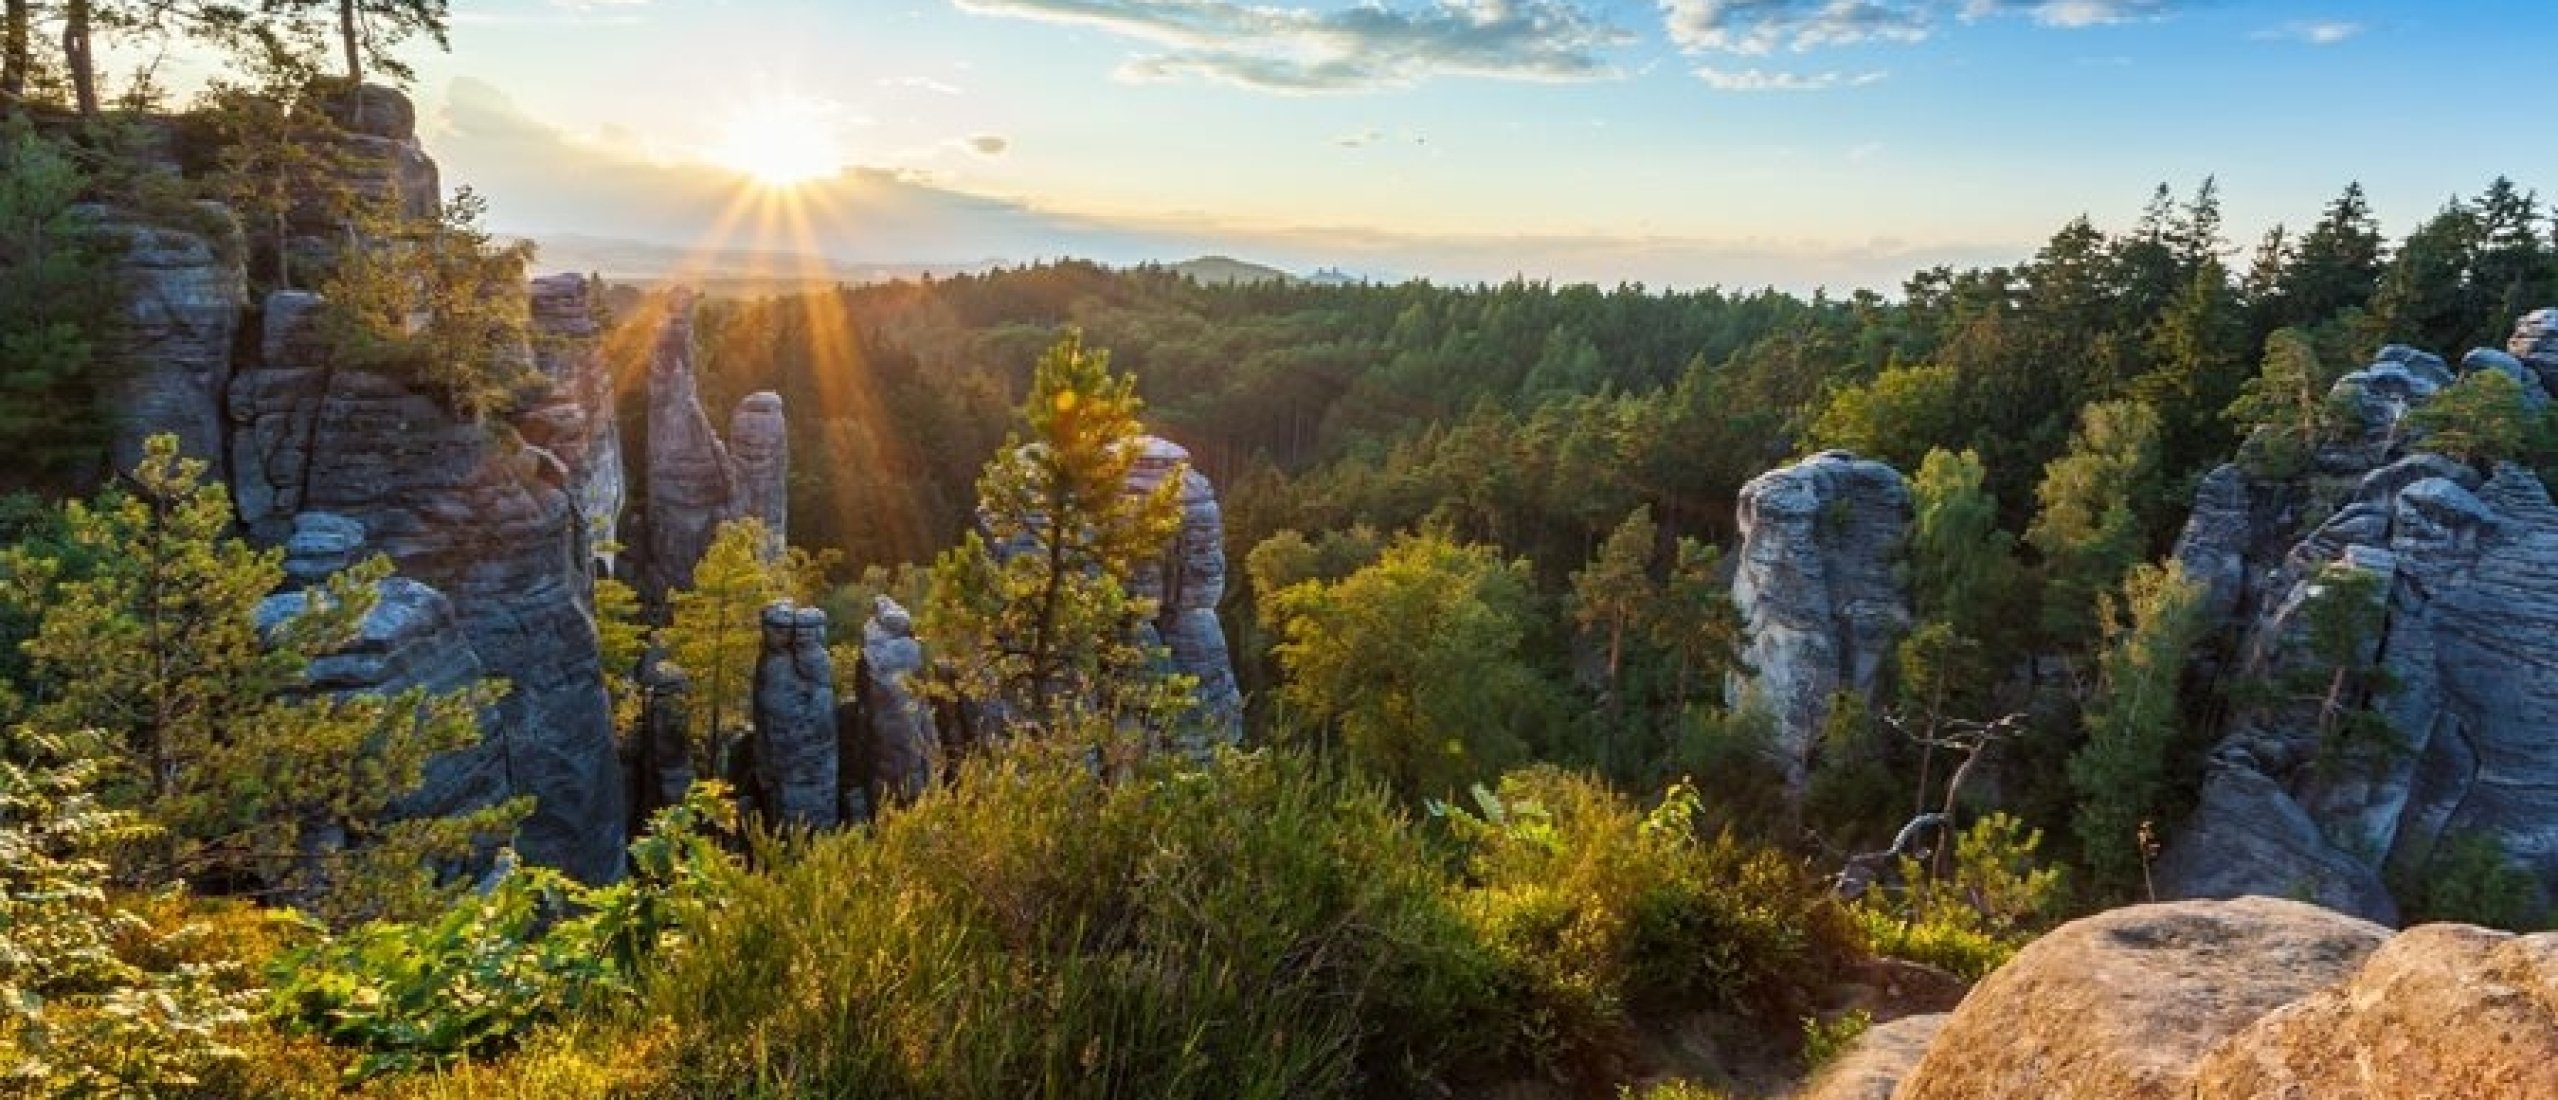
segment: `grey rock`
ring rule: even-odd
[[[788,448],[783,402],[778,394],[766,390],[744,397],[733,414],[728,439],[737,493],[730,518],[754,518],[761,521],[767,536],[763,551],[767,560],[778,560],[787,542],[787,504]]]
[[[584,522],[556,457],[537,447],[513,447],[488,426],[458,418],[438,400],[384,374],[329,364],[307,332],[319,302],[306,294],[278,294],[267,315],[267,362],[237,374],[229,391],[234,496],[252,537],[271,544],[287,541],[298,513],[322,510],[359,523],[401,574],[432,586],[449,598],[464,634],[488,672],[512,685],[476,747],[433,761],[418,800],[420,812],[459,812],[525,793],[537,800],[517,839],[525,857],[592,879],[610,879],[622,865],[624,792],[598,656]]]
[[[1904,478],[1889,466],[1832,450],[1760,476],[1743,487],[1737,515],[1742,544],[1733,587],[1734,602],[1745,624],[1744,662],[1750,672],[1736,677],[1730,691],[1734,707],[1764,713],[1775,721],[1775,743],[1790,792],[1800,793],[1807,779],[1808,759],[1836,694],[1849,691],[1872,701],[1881,667],[1912,621],[1908,599],[1894,569],[1912,519],[1912,500]]]
[[[155,434],[174,434],[181,454],[218,464],[223,457],[222,396],[230,380],[233,343],[248,301],[245,240],[236,219],[222,205],[206,203],[194,207],[198,227],[182,228],[150,224],[125,214],[94,211],[98,229],[118,251],[117,273],[125,289],[124,323],[100,355],[122,379],[113,403],[120,416],[112,451],[116,470],[131,470],[140,460],[143,441]]]
[[[671,292],[651,356],[647,394],[646,529],[647,537],[643,591],[653,599],[692,585],[693,570],[709,546],[720,524],[737,514],[739,495],[730,454],[700,403],[694,365],[693,300],[689,290]]]
[[[526,441],[555,455],[566,467],[569,492],[577,505],[599,575],[610,575],[627,490],[616,410],[616,387],[610,366],[603,360],[591,286],[582,275],[562,274],[533,279],[530,285],[530,318],[536,337],[536,366],[548,384],[515,419]]]
[[[360,522],[332,513],[313,511],[294,516],[292,534],[286,539],[284,567],[288,583],[298,587],[309,587],[357,562],[365,542],[365,530]]]
[[[761,614],[762,643],[757,666],[753,701],[754,729],[751,750],[758,799],[775,822],[794,827],[827,828],[840,822],[840,754],[831,658],[826,645],[826,613],[781,601],[765,608]]]
[[[2302,805],[2245,752],[2224,750],[2208,767],[2198,806],[2176,839],[2166,847],[2153,871],[2154,884],[2164,899],[2235,898],[2259,894],[2294,897],[2375,922],[2394,925],[2399,919],[2398,907],[2373,863],[2332,843]]]
[[[2187,577],[2207,585],[2206,614],[2214,620],[2224,620],[2235,611],[2245,590],[2248,572],[2245,558],[2254,534],[2253,505],[2244,472],[2234,464],[2224,464],[2211,471],[2198,486],[2195,502],[2173,553]]]
[[[1143,437],[1144,453],[1129,474],[1128,490],[1133,496],[1155,492],[1165,478],[1179,471],[1182,524],[1162,565],[1132,578],[1132,591],[1159,601],[1154,630],[1169,653],[1172,671],[1194,679],[1195,706],[1176,735],[1179,745],[1194,756],[1241,741],[1243,704],[1217,608],[1225,593],[1229,565],[1224,544],[1221,506],[1208,478],[1189,466],[1189,451],[1165,439]]]
[[[695,780],[688,743],[690,676],[680,667],[653,650],[643,657],[636,677],[642,696],[640,729],[632,740],[627,766],[634,778],[634,803],[643,811],[681,803]]]
[[[2532,311],[2519,318],[2507,344],[2507,352],[2531,367],[2540,377],[2544,388],[2558,391],[2558,308],[2544,307]]]
[[[939,737],[932,708],[919,694],[912,679],[926,667],[923,648],[914,635],[911,615],[897,602],[884,595],[875,597],[874,612],[864,626],[856,705],[861,718],[854,744],[862,758],[853,765],[867,773],[866,807],[881,807],[912,800],[931,785]]]
[[[2530,411],[2539,412],[2547,407],[2550,397],[2538,373],[2515,356],[2502,351],[2482,348],[2470,351],[2461,361],[2461,372],[2464,376],[2478,372],[2491,370],[2505,375],[2521,389],[2524,403]]]

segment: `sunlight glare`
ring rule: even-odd
[[[837,174],[844,164],[823,105],[795,97],[762,100],[732,113],[724,129],[724,136],[713,155],[718,162],[767,186],[790,187]]]

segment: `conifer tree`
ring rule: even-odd
[[[2158,467],[2158,419],[2148,406],[2135,402],[2107,402],[2087,406],[2065,454],[2049,463],[2036,493],[2040,509],[2025,538],[2041,555],[2045,585],[2042,621],[2049,640],[2074,647],[2093,634],[2096,599],[2116,585],[2126,569],[2143,556],[2144,533],[2141,510],[2155,492]]]
[[[2086,742],[2070,759],[2067,773],[2078,798],[2075,822],[2085,864],[2099,885],[2128,888],[2144,870],[2143,831],[2164,827],[2169,781],[2169,753],[2178,734],[2181,711],[2179,683],[2190,652],[2208,626],[2202,614],[2203,585],[2184,576],[2181,565],[2172,560],[2162,565],[2137,565],[2125,580],[2119,599],[2107,592],[2100,615],[2107,639],[2098,693],[2085,713]]]
[[[2258,477],[2287,478],[2307,471],[2319,444],[2329,436],[2337,418],[2328,402],[2328,389],[2334,380],[2310,339],[2297,329],[2283,328],[2269,334],[2258,373],[2245,381],[2224,415],[2244,436],[2237,461]]]
[[[1638,507],[1610,534],[1587,568],[1572,575],[1572,615],[1583,628],[1597,633],[1606,640],[1605,675],[1611,693],[1616,692],[1626,640],[1657,604],[1659,592],[1648,571],[1658,534],[1648,507]]]
[[[749,517],[722,523],[695,569],[693,587],[669,595],[670,620],[664,634],[670,658],[690,676],[689,742],[696,776],[725,776],[733,739],[750,721],[754,677],[761,646],[761,612],[771,602],[797,596],[787,561],[765,558],[766,528],[760,519]]]
[[[1004,720],[1054,738],[1104,738],[1121,718],[1159,730],[1187,694],[1187,685],[1159,672],[1156,657],[1136,641],[1136,628],[1155,613],[1154,601],[1129,592],[1129,578],[1160,561],[1178,527],[1180,471],[1171,471],[1147,494],[1130,494],[1127,484],[1143,447],[1134,375],[1111,372],[1106,351],[1084,349],[1079,333],[1069,332],[1038,360],[1022,411],[1024,432],[1011,437],[977,480],[980,526],[937,560],[923,628],[929,647],[946,673],[934,688],[947,698],[994,707]]]
[[[207,884],[272,889],[338,916],[406,911],[430,901],[431,861],[467,852],[478,839],[508,830],[522,807],[504,806],[450,820],[390,821],[393,802],[419,785],[427,758],[477,741],[476,712],[496,700],[496,685],[440,695],[417,689],[393,695],[316,696],[304,689],[311,660],[346,643],[371,609],[376,584],[390,569],[380,557],[340,573],[261,625],[261,605],[283,579],[280,550],[253,551],[231,535],[232,512],[224,489],[203,483],[204,463],[178,457],[174,437],[158,436],[127,480],[94,502],[66,504],[60,547],[17,547],[0,556],[0,599],[37,617],[36,634],[23,645],[34,671],[28,722],[48,730],[99,730],[113,739],[118,761],[105,794],[166,833],[164,842],[136,852],[138,877],[150,882],[180,875]]]

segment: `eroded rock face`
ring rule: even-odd
[[[1807,757],[1826,721],[1833,696],[1844,691],[1872,698],[1882,664],[1912,621],[1907,595],[1894,571],[1914,508],[1905,480],[1889,466],[1834,450],[1760,476],[1743,487],[1737,515],[1742,544],[1734,585],[1734,602],[1746,626],[1743,660],[1752,673],[1735,679],[1730,692],[1735,707],[1759,710],[1775,720],[1777,748],[1790,790],[1800,792],[1806,779]]]
[[[441,402],[385,374],[332,366],[310,330],[321,303],[311,295],[286,291],[269,300],[265,362],[236,376],[230,392],[234,495],[251,537],[273,544],[292,538],[295,516],[312,511],[333,512],[363,526],[372,547],[389,555],[400,572],[443,592],[486,671],[512,685],[478,747],[435,760],[417,800],[421,812],[455,813],[528,792],[538,800],[517,841],[526,857],[596,880],[619,873],[625,804],[592,618],[585,519],[571,494],[566,464],[540,447],[509,445],[490,427],[457,418]]]
[[[2292,520],[2307,531],[2274,554],[2258,534],[2233,553],[2227,517],[2245,510],[2263,517],[2269,501],[2299,502],[2316,495],[2298,486],[2238,483],[2236,492],[2207,479],[2179,557],[2215,563],[2215,610],[2225,610],[2244,636],[2237,675],[2261,682],[2313,666],[2304,621],[2331,566],[2374,577],[2387,604],[2368,656],[2395,687],[2376,698],[2346,700],[2386,719],[2397,751],[2341,751],[2321,717],[2324,699],[2297,699],[2240,711],[2212,755],[2196,815],[2164,853],[2157,884],[2170,896],[2223,897],[2252,893],[2303,896],[2381,921],[2400,915],[2384,883],[2394,876],[2421,881],[2446,840],[2483,837],[2536,877],[2545,904],[2558,882],[2558,745],[2546,733],[2558,706],[2558,509],[2531,471],[2506,464],[2484,479],[2464,463],[2418,450],[2397,423],[2438,388],[2426,358],[2404,353],[2363,373],[2417,380],[2388,400],[2359,447],[2330,452],[2313,480],[2334,510]],[[2464,363],[2471,370],[2517,370],[2505,356],[2473,353]],[[2219,576],[2241,577],[2239,598],[2220,601]]]
[[[776,823],[823,829],[839,823],[840,757],[831,659],[826,645],[827,619],[824,611],[783,601],[764,608],[761,618],[762,634],[753,699],[754,734],[751,751],[758,799]]]
[[[925,668],[925,656],[907,609],[885,595],[875,597],[874,612],[864,624],[856,706],[860,718],[852,749],[862,758],[852,764],[865,774],[865,806],[882,807],[913,799],[930,786],[939,736],[931,707],[916,691],[912,679]]]
[[[688,749],[690,676],[654,649],[642,657],[636,679],[642,695],[640,727],[627,746],[626,766],[633,778],[634,803],[643,811],[680,803],[696,779]]]
[[[2268,1013],[2345,977],[2390,935],[2384,927],[2315,906],[2266,898],[2135,906],[2075,921],[2036,941],[1976,987],[1944,1025],[1894,1095],[1897,1100],[2189,1100],[2203,1054]]]
[[[2196,1100],[2252,1100],[2269,1097],[2313,1097],[2319,1100],[2417,1100],[2438,1097],[2558,1097],[2558,935],[2518,936],[2448,923],[2412,929],[2391,939],[2346,980],[2272,1012],[2232,1035],[2204,1058],[2197,1074]]]
[[[230,381],[233,344],[248,302],[245,241],[236,219],[223,207],[210,203],[197,206],[200,228],[161,227],[119,216],[102,219],[99,229],[119,251],[118,274],[126,289],[125,325],[102,354],[125,378],[114,405],[121,414],[112,455],[115,470],[131,470],[141,459],[143,441],[156,434],[174,434],[181,454],[217,463],[224,457],[223,394]]]
[[[695,372],[692,303],[689,292],[677,290],[671,295],[651,356],[647,395],[647,566],[645,591],[654,598],[692,585],[693,569],[709,546],[719,524],[734,515],[738,497],[730,455],[700,403]]]
[[[600,574],[609,574],[613,555],[608,549],[619,541],[618,523],[627,497],[620,434],[614,411],[614,382],[600,351],[600,328],[595,315],[594,289],[582,275],[560,274],[534,279],[530,287],[530,317],[536,337],[536,364],[549,388],[515,420],[526,441],[557,456],[568,471],[568,489],[577,506]]]
[[[2540,376],[2544,389],[2558,388],[2558,308],[2543,307],[2519,318],[2506,346],[2507,352],[2529,366]]]
[[[1164,478],[1179,470],[1182,523],[1160,567],[1131,579],[1134,593],[1159,600],[1153,631],[1169,652],[1172,670],[1195,680],[1195,706],[1179,734],[1181,747],[1197,756],[1220,744],[1234,744],[1241,739],[1243,704],[1217,608],[1224,595],[1228,568],[1223,536],[1221,507],[1208,478],[1188,466],[1189,452],[1171,441],[1149,436],[1142,439],[1144,453],[1129,474],[1128,491],[1132,496],[1154,493]]]
[[[787,526],[788,447],[783,403],[779,394],[767,391],[750,394],[742,400],[732,416],[728,439],[737,493],[730,518],[754,518],[762,521],[766,534],[764,557],[776,561],[784,549]]]

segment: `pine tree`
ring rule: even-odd
[[[328,302],[327,333],[346,363],[400,371],[435,392],[458,414],[477,420],[506,410],[536,373],[529,354],[530,320],[521,281],[533,248],[528,241],[499,246],[480,223],[486,203],[465,187],[446,203],[437,219],[417,223],[370,214],[360,236],[366,243],[344,250],[320,292]]]
[[[13,457],[11,478],[57,481],[101,466],[114,421],[103,400],[112,392],[111,362],[98,351],[119,323],[121,299],[109,248],[73,208],[88,182],[62,150],[31,133],[0,134],[0,445]]]
[[[2126,577],[2119,601],[2108,592],[2100,615],[2107,637],[2100,687],[2085,716],[2087,741],[2070,759],[2067,772],[2078,799],[2075,822],[2085,865],[2100,886],[2125,889],[2146,871],[2142,833],[2164,826],[2163,816],[2169,809],[2169,754],[2181,726],[2180,680],[2191,649],[2209,626],[2202,615],[2203,585],[2185,577],[2180,564],[2170,561],[2163,565],[2139,565]]]
[[[159,436],[126,481],[94,502],[66,504],[61,547],[19,547],[0,556],[0,599],[36,615],[36,634],[23,645],[33,669],[31,723],[47,730],[99,730],[113,738],[120,765],[106,794],[167,834],[161,844],[136,853],[138,877],[159,882],[177,874],[212,885],[272,889],[340,917],[406,910],[431,901],[431,861],[464,853],[483,837],[505,832],[523,807],[509,805],[450,820],[390,822],[390,806],[420,783],[427,758],[477,741],[476,713],[496,699],[495,685],[441,695],[416,689],[395,695],[313,696],[302,679],[311,660],[348,642],[368,612],[388,561],[377,558],[335,576],[261,627],[261,606],[283,578],[280,551],[254,551],[230,535],[233,519],[225,490],[202,482],[204,463],[178,457],[173,437]]]
[[[766,530],[760,519],[750,517],[722,523],[695,569],[693,587],[671,593],[669,623],[663,633],[670,658],[690,676],[689,737],[695,776],[726,776],[735,737],[750,723],[755,668],[761,651],[761,611],[772,602],[796,596],[788,563],[765,558]]]
[[[2501,371],[2490,369],[2472,372],[2435,394],[2433,398],[2410,414],[2410,423],[2424,434],[2416,444],[2419,448],[2455,457],[2485,468],[2499,462],[2527,457],[2535,426],[2520,383]]]
[[[2328,403],[2328,389],[2334,380],[2310,339],[2297,329],[2283,327],[2268,336],[2259,372],[2244,383],[2224,415],[2244,436],[2237,460],[2256,477],[2289,478],[2308,471],[2318,445],[2332,434],[2336,418]]]
[[[2042,620],[2048,641],[2076,647],[2091,635],[2097,597],[2113,588],[2128,568],[2142,557],[2145,539],[2142,510],[2158,489],[2158,420],[2151,408],[2135,402],[2108,402],[2087,406],[2065,454],[2049,463],[2036,493],[2040,508],[2025,538],[2041,554],[2045,586]]]
[[[1605,676],[1611,694],[1617,691],[1626,640],[1656,605],[1660,594],[1648,571],[1658,535],[1648,507],[1638,507],[1608,537],[1587,568],[1572,575],[1572,614],[1577,623],[1605,638]]]
[[[1118,721],[1132,718],[1157,733],[1186,697],[1189,685],[1158,671],[1156,655],[1137,643],[1136,629],[1155,612],[1154,601],[1129,592],[1129,579],[1160,561],[1179,525],[1180,470],[1170,471],[1149,493],[1131,494],[1127,486],[1144,447],[1134,376],[1110,372],[1107,352],[1085,350],[1079,334],[1070,332],[1039,359],[1022,412],[1026,434],[1016,434],[986,467],[977,484],[981,527],[937,560],[923,627],[928,646],[945,673],[934,688],[945,697],[995,708],[1004,720],[1050,738],[1113,738]]]

